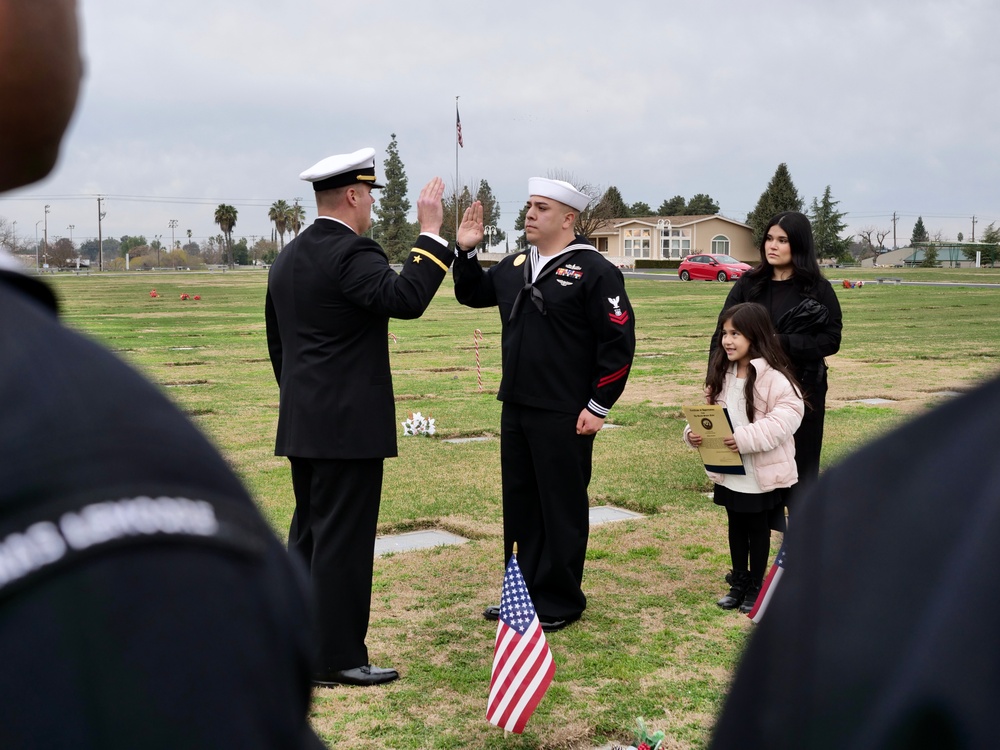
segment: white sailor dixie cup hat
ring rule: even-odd
[[[535,195],[552,199],[569,206],[577,211],[583,211],[591,201],[591,197],[581,192],[568,182],[540,177],[531,177],[528,183],[528,195]]]
[[[313,183],[314,190],[318,192],[358,183],[365,183],[374,188],[381,188],[385,186],[376,181],[375,166],[375,150],[371,148],[364,148],[351,153],[330,156],[320,161],[300,174],[300,179]]]

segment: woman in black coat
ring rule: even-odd
[[[736,281],[727,298],[723,310],[742,302],[758,302],[767,308],[778,332],[782,347],[792,362],[795,375],[803,389],[807,406],[803,422],[795,434],[796,461],[800,487],[816,479],[819,472],[827,387],[827,368],[824,358],[836,353],[840,347],[842,328],[842,315],[839,302],[831,284],[821,273],[816,256],[810,221],[803,213],[789,211],[777,214],[769,222],[760,245],[761,263]],[[720,333],[717,329],[712,341],[712,350],[718,345]],[[789,496],[789,507],[798,492],[794,486]]]

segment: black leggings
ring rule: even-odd
[[[768,521],[769,511],[750,513],[733,512],[727,508],[728,522],[728,535],[733,572],[746,572],[749,559],[749,572],[752,579],[756,581],[762,580],[766,571],[770,547],[770,527]]]

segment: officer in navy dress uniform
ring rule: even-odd
[[[184,415],[151,384],[102,347],[60,324],[54,295],[45,284],[22,273],[20,261],[0,251],[0,748],[105,750],[233,747],[257,749],[323,747],[309,725],[310,691],[307,582],[302,567],[294,564],[224,460]],[[28,102],[32,92],[45,91],[35,105],[0,108],[0,191],[26,185],[47,175],[56,160],[63,132],[73,110],[81,74],[75,6],[72,0],[0,0],[0,100]]]
[[[413,319],[422,316],[447,272],[455,254],[438,235],[443,218],[443,181],[436,177],[423,188],[418,201],[419,235],[400,273],[393,270],[383,249],[364,234],[371,226],[372,189],[383,187],[376,180],[373,148],[366,148],[352,153],[327,157],[300,175],[314,186],[319,218],[284,248],[270,269],[265,309],[268,350],[281,394],[275,454],[289,458],[296,503],[289,531],[289,546],[309,567],[315,599],[317,652],[313,675],[315,685],[375,685],[398,679],[397,670],[371,666],[365,641],[369,622],[374,549],[383,473],[383,458],[397,456],[397,428],[388,346],[389,318]]]
[[[455,291],[458,302],[473,307],[499,306],[502,326],[501,437],[505,562],[517,542],[519,564],[544,630],[554,631],[579,619],[587,603],[581,586],[589,531],[588,487],[591,476],[593,442],[609,411],[624,390],[635,349],[634,315],[625,290],[623,274],[572,228],[577,217],[591,199],[564,181],[531,177],[524,232],[533,247],[484,270],[477,261],[475,250],[460,243],[454,269]],[[500,607],[490,606],[483,614],[488,619],[497,619]]]

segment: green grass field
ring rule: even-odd
[[[666,748],[703,748],[751,624],[745,617],[716,608],[728,562],[724,512],[704,496],[711,488],[697,457],[681,443],[681,404],[699,402],[710,334],[728,284],[628,280],[639,333],[637,355],[627,390],[609,419],[622,428],[604,431],[596,440],[591,504],[610,504],[647,514],[647,518],[593,528],[584,583],[590,603],[582,621],[548,637],[557,665],[556,679],[522,736],[507,736],[484,721],[495,625],[480,618],[481,609],[497,600],[503,571],[498,440],[448,445],[441,438],[498,434],[500,406],[495,397],[500,375],[500,323],[496,310],[470,310],[455,303],[448,278],[424,318],[390,322],[390,346],[399,423],[413,410],[436,418],[437,437],[399,437],[400,456],[387,462],[379,533],[434,527],[470,538],[466,545],[394,555],[376,560],[369,648],[375,664],[398,667],[403,679],[384,688],[320,690],[315,695],[312,721],[332,748],[590,748],[609,742],[627,743],[636,716],[667,732]],[[68,324],[104,343],[158,384],[207,433],[241,476],[280,537],[285,535],[293,504],[287,461],[273,456],[278,394],[266,350],[263,315],[266,275],[262,272],[52,276]],[[823,463],[828,465],[914,415],[996,373],[1000,354],[1000,287],[916,287],[867,284],[863,289],[841,289],[838,280],[885,276],[1000,284],[1000,270],[831,269],[845,318],[842,351],[832,359]],[[474,333],[478,328],[483,391],[478,387]],[[854,401],[884,397],[898,403],[871,407]],[[202,295],[200,301],[180,301],[181,292]]]

